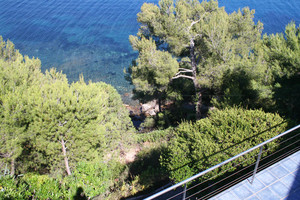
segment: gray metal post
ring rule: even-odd
[[[183,200],[185,200],[186,196],[186,191],[187,185],[186,183],[184,187]]]
[[[260,152],[259,152],[255,167],[253,174],[252,180],[250,181],[251,185],[254,181],[254,180],[257,170],[261,156],[263,148],[263,146],[260,147]]]

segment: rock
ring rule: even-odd
[[[145,113],[148,114],[151,116],[155,116],[156,114],[155,110],[153,109],[150,110]]]
[[[159,106],[156,100],[155,100],[148,102],[144,104],[142,104],[142,112],[146,113],[148,110],[153,109],[158,112],[159,110]]]
[[[141,107],[141,111],[145,113],[149,110],[153,108],[150,104],[143,104]]]
[[[159,104],[156,104],[155,108],[154,109],[156,113],[159,112]]]

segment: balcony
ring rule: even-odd
[[[277,200],[281,199],[292,200],[300,199],[300,131],[299,133],[300,124],[282,133],[235,156],[223,162],[193,176],[185,180],[144,199],[149,200],[153,199],[160,200],[181,200],[188,199],[233,200],[238,200],[242,199],[249,200]],[[255,152],[256,161],[251,165],[244,167],[238,167],[248,160],[243,160],[243,156],[251,152]],[[203,181],[203,176],[215,170],[219,170],[217,176],[211,177]],[[276,142],[276,147],[273,149],[264,148],[271,142]],[[223,165],[228,165],[236,170],[228,169],[224,171],[220,170]],[[231,162],[238,159],[241,161],[237,166]]]

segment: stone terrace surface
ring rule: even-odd
[[[243,199],[248,200],[300,200],[300,151],[295,153],[275,164],[256,174],[253,184],[251,184],[247,179],[243,181],[221,193],[211,198],[210,200],[239,200]]]

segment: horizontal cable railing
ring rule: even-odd
[[[251,148],[235,156],[230,158],[225,161],[214,166],[191,177],[174,185],[159,192],[149,197],[145,198],[145,200],[160,199],[207,199],[231,187],[237,183],[243,180],[252,176],[252,178],[247,180],[252,184],[254,179],[257,172],[262,170],[268,167],[278,161],[284,158],[290,154],[299,151],[300,149],[299,145],[296,144],[299,143],[299,133],[277,143],[273,147],[263,150],[263,147],[268,144],[275,140],[283,137],[299,128],[300,128],[300,124],[274,137]],[[209,178],[203,182],[191,184],[191,185],[188,189],[187,184],[192,182],[206,174],[227,164],[257,149],[259,149],[259,153],[252,156],[235,165],[230,167],[230,168],[220,172],[216,175]],[[240,167],[241,168],[228,175],[220,180],[217,180],[213,182],[208,182],[214,179],[221,174],[225,174],[234,168]],[[246,162],[250,159],[255,157],[257,156],[256,162],[252,164],[242,168],[242,164]],[[173,191],[170,197],[162,197],[162,195],[165,195],[171,191]],[[271,151],[280,146],[284,147],[274,152]],[[265,155],[267,154],[269,155],[265,156],[261,159],[261,155]],[[254,170],[250,167],[254,166]],[[201,186],[198,190],[197,188]],[[259,167],[259,163],[261,164]]]

